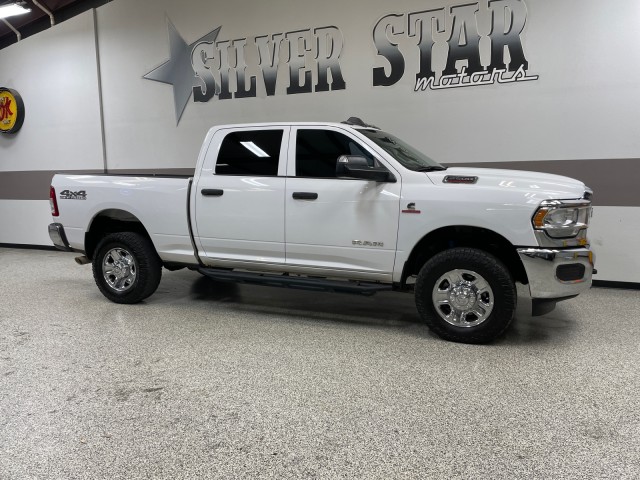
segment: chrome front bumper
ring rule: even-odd
[[[53,223],[48,226],[48,230],[50,238],[56,248],[63,251],[73,251],[70,247],[65,233],[63,225],[59,223]]]
[[[527,274],[532,299],[559,299],[577,295],[591,287],[595,256],[589,248],[562,249],[528,248],[522,248],[517,250]]]

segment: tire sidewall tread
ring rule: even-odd
[[[488,343],[499,337],[508,329],[514,318],[517,304],[517,293],[514,280],[510,272],[501,261],[489,253],[475,248],[459,247],[440,252],[427,261],[420,271],[416,282],[415,293],[416,306],[422,318],[435,333],[445,339],[463,343]],[[432,300],[432,292],[436,281],[445,273],[455,269],[464,269],[474,271],[483,277],[490,284],[494,297],[494,305],[493,310],[487,319],[482,323],[474,327],[458,327],[448,323],[437,313]]]
[[[133,232],[120,232],[107,235],[100,241],[95,251],[92,263],[93,276],[96,284],[103,295],[110,300],[116,303],[127,304],[135,304],[145,299],[154,293],[158,286],[161,278],[162,263],[151,241],[143,235]],[[110,249],[122,247],[131,253],[137,264],[137,272],[135,281],[132,287],[124,292],[116,292],[105,281],[102,270],[102,264],[104,256]]]

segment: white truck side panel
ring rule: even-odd
[[[200,155],[191,198],[193,230],[200,257],[204,264],[215,266],[227,266],[224,262],[232,261],[260,264],[272,264],[285,263],[284,195],[286,178],[287,150],[290,126],[271,126],[258,128],[261,130],[277,130],[283,133],[278,165],[278,176],[263,177],[215,174],[216,161],[224,138],[230,132],[259,129],[254,127],[229,129],[219,128],[209,132]],[[221,190],[223,194],[219,196],[206,196],[201,193],[207,189]]]
[[[291,133],[285,202],[286,212],[286,260],[288,266],[315,268],[320,273],[331,275],[338,271],[360,272],[364,278],[390,282],[396,251],[400,193],[402,187],[401,178],[394,168],[389,169],[396,174],[396,183],[381,183],[359,179],[313,178],[296,177],[296,136],[299,129],[317,129],[334,131],[351,138],[360,145],[364,144],[351,128],[322,125],[314,126],[307,125],[293,128]],[[293,198],[294,192],[310,192],[319,195],[316,200],[299,200]]]
[[[189,180],[184,178],[129,176],[75,175],[55,175],[53,183],[56,193],[60,216],[55,220],[65,225],[67,237],[72,248],[84,250],[84,233],[90,229],[93,219],[102,212],[112,209],[128,212],[136,217],[147,230],[156,249],[162,260],[168,262],[197,263],[190,239],[187,218],[187,195]],[[65,190],[86,192],[86,200],[61,199],[60,194]]]

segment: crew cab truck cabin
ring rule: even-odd
[[[573,297],[590,287],[594,261],[587,238],[592,192],[582,183],[570,178],[531,172],[443,167],[397,137],[355,118],[343,123],[282,123],[227,125],[212,128],[204,140],[193,177],[93,175],[56,175],[52,181],[51,200],[54,222],[48,227],[53,243],[61,249],[81,252],[78,263],[92,263],[95,282],[106,298],[119,303],[136,303],[150,296],[158,286],[162,269],[187,267],[219,280],[370,295],[382,290],[413,292],[418,312],[432,330],[445,339],[474,343],[489,342],[503,333],[513,321],[517,302],[516,281],[528,287],[535,313],[546,313],[560,300]],[[67,192],[84,192],[80,197]]]

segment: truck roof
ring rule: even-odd
[[[331,122],[317,121],[315,122],[269,122],[249,123],[227,124],[217,125],[211,128],[210,131],[222,129],[255,127],[259,128],[268,127],[306,126],[328,126],[353,129],[357,130],[364,129],[374,129],[379,130],[378,127],[367,125],[358,125],[342,122]]]

